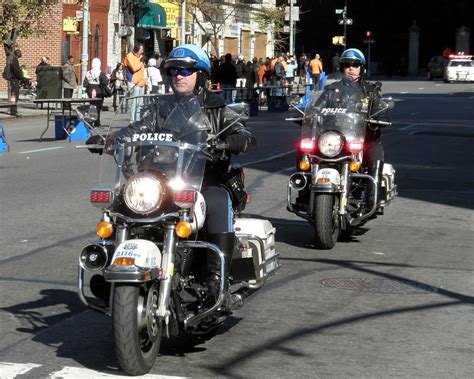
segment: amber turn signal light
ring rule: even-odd
[[[178,237],[182,238],[186,238],[190,236],[192,232],[192,226],[189,222],[185,221],[180,221],[176,226],[176,233]]]
[[[115,266],[129,266],[134,265],[135,258],[127,257],[118,257],[114,259],[113,264]]]
[[[360,162],[356,161],[352,161],[349,166],[350,171],[353,172],[358,172],[361,166]]]
[[[305,171],[309,170],[311,166],[310,163],[307,159],[304,159],[299,162],[299,166],[300,170]]]
[[[106,221],[103,221],[99,222],[96,228],[96,232],[99,237],[104,239],[108,238],[112,235],[113,231],[113,227],[111,223]]]

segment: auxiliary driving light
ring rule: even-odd
[[[98,271],[104,269],[107,263],[108,259],[108,255],[107,250],[104,246],[93,244],[85,247],[82,249],[79,259],[79,263],[82,268],[89,271]]]

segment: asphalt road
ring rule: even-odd
[[[189,377],[282,378],[292,377],[335,378],[415,377],[420,378],[474,378],[473,290],[474,286],[474,169],[474,89],[472,84],[448,84],[422,81],[386,81],[383,90],[395,98],[396,106],[392,113],[393,126],[384,130],[386,161],[395,165],[399,195],[382,216],[365,225],[349,242],[339,243],[330,251],[315,250],[312,229],[307,223],[286,211],[286,187],[294,158],[292,152],[301,131],[296,124],[283,120],[292,114],[274,114],[263,112],[248,123],[260,143],[257,151],[240,159],[246,166],[247,187],[253,196],[248,213],[268,218],[277,229],[277,249],[281,254],[282,268],[269,280],[268,284],[228,319],[216,337],[194,348],[166,346],[148,377],[173,376]],[[11,151],[0,155],[0,247],[0,378],[112,377],[119,374],[112,348],[110,319],[85,308],[79,301],[75,291],[78,255],[82,247],[92,239],[100,212],[88,203],[89,189],[98,179],[98,156],[74,148],[78,144],[54,140],[52,129],[41,144],[38,139],[45,125],[45,117],[3,120]]]

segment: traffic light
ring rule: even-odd
[[[366,31],[365,35],[367,39],[371,39],[372,37],[372,31]]]

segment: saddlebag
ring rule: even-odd
[[[279,255],[275,250],[275,229],[269,221],[265,220],[250,218],[235,218],[234,230],[240,242],[241,246],[238,252],[234,254],[232,261],[232,273],[234,280],[241,281],[241,280],[248,281],[250,285],[257,285],[263,281],[266,277],[274,272],[279,266],[278,259]]]
[[[381,184],[382,190],[382,196],[381,200],[384,201],[386,206],[396,195],[397,193],[395,182],[395,171],[392,165],[384,162],[383,171],[383,179]]]

